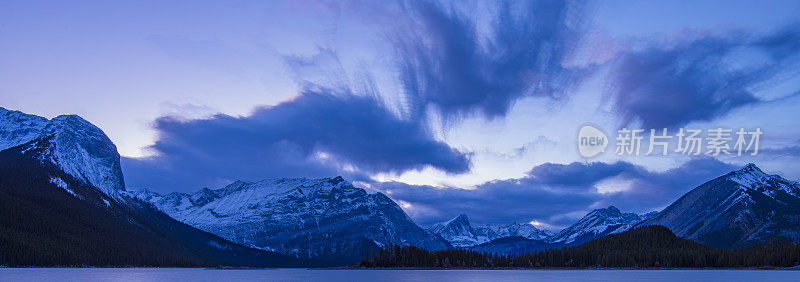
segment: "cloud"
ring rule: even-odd
[[[612,164],[599,162],[585,163],[580,163],[576,162],[567,165],[561,164],[546,163],[535,167],[529,172],[530,177],[535,179],[539,182],[546,183],[553,185],[576,186],[583,186],[592,185],[603,179],[619,175],[625,173],[631,173],[642,174],[641,169],[627,162],[620,162]]]
[[[413,185],[395,182],[371,183],[371,187],[385,193],[393,199],[407,203],[404,208],[415,221],[425,226],[449,219],[460,214],[467,214],[476,223],[498,223],[527,222],[535,219],[554,226],[564,226],[572,223],[590,209],[614,205],[625,211],[644,213],[664,207],[698,185],[738,168],[711,158],[698,158],[685,163],[677,168],[661,172],[651,172],[642,167],[627,162],[607,163],[572,163],[567,165],[546,163],[533,168],[528,176],[514,179],[489,181],[472,189],[447,188]],[[612,192],[604,192],[602,186],[608,184],[623,184],[629,187],[613,187]]]
[[[146,159],[124,159],[123,166],[129,186],[145,185],[170,191],[179,190],[197,190],[198,184],[211,185],[241,179],[255,180],[270,177],[327,177],[341,173],[360,180],[364,173],[395,173],[431,167],[450,173],[464,173],[470,170],[470,155],[458,151],[435,139],[419,124],[399,119],[376,99],[366,96],[331,93],[319,88],[315,91],[309,90],[292,100],[270,107],[260,107],[248,116],[236,117],[221,114],[205,119],[183,120],[171,117],[160,117],[153,126],[158,133],[158,139],[150,148],[156,155]]]
[[[490,118],[505,116],[515,101],[523,97],[534,95],[558,97],[576,81],[582,78],[584,70],[570,69],[564,66],[581,36],[582,14],[578,5],[569,4],[565,1],[491,2],[486,9],[453,5],[449,7],[431,1],[412,1],[399,7],[400,13],[383,12],[378,14],[403,15],[393,23],[382,22],[389,25],[387,34],[396,58],[397,72],[409,117],[422,118],[426,113],[427,107],[432,106],[446,119],[478,115]],[[487,22],[478,21],[487,13],[491,19]],[[371,16],[374,9],[367,9],[367,13]]]
[[[671,45],[678,45],[670,48],[658,47],[649,48],[639,51],[629,51],[623,55],[612,79],[615,86],[614,95],[617,106],[624,122],[641,121],[646,127],[659,128],[681,126],[693,121],[709,121],[739,107],[761,102],[759,93],[797,74],[795,70],[800,62],[800,33],[794,25],[782,31],[768,36],[753,38],[739,34],[728,36],[702,36],[698,39]]]
[[[423,116],[431,105],[446,118],[456,118],[480,113],[489,118],[505,115],[515,100],[527,95],[557,95],[565,90],[576,73],[562,66],[578,33],[579,16],[570,13],[571,7],[562,1],[542,1],[525,4],[505,2],[489,4],[494,15],[488,30],[479,30],[477,19],[469,16],[479,10],[449,9],[427,1],[413,1],[391,7],[402,15],[404,24],[381,23],[389,35],[405,104],[394,111],[385,107],[385,93],[379,93],[369,70],[362,70],[351,76],[335,50],[322,48],[317,56],[305,57],[287,55],[284,59],[303,93],[299,97],[272,107],[260,108],[245,118],[220,115],[202,119],[184,120],[172,117],[161,117],[153,123],[159,139],[149,148],[156,155],[145,159],[125,158],[122,163],[131,186],[150,186],[165,189],[195,189],[200,185],[213,186],[237,179],[256,179],[268,177],[311,177],[343,174],[362,179],[377,173],[399,173],[431,167],[454,175],[470,171],[470,156],[433,137],[427,117]],[[197,55],[230,50],[214,42],[195,42],[180,38],[160,36],[149,39],[160,46],[191,46]],[[368,10],[389,10],[372,5]]]

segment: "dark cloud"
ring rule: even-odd
[[[627,162],[619,162],[611,164],[599,162],[585,163],[580,163],[576,162],[567,165],[561,164],[546,163],[535,167],[529,172],[530,176],[540,182],[553,185],[576,186],[583,186],[592,185],[601,180],[606,178],[616,176],[625,173],[632,173],[641,174],[641,169]]]
[[[601,163],[543,164],[533,168],[528,176],[522,178],[487,182],[471,190],[425,186],[418,186],[395,182],[375,183],[371,186],[384,192],[392,198],[410,204],[405,210],[419,223],[426,226],[462,214],[467,214],[477,223],[508,223],[538,219],[556,226],[570,225],[575,219],[564,215],[576,213],[580,216],[590,207],[604,207],[615,205],[623,210],[642,213],[664,207],[698,185],[738,168],[708,157],[692,160],[676,168],[662,172],[651,172],[641,167],[625,162],[609,164]],[[597,189],[598,184],[608,179],[621,179],[631,186],[626,190],[610,193],[600,193]]]
[[[426,106],[433,105],[446,119],[479,114],[489,118],[505,115],[517,99],[530,95],[543,95],[558,96],[581,77],[581,71],[568,69],[562,66],[580,37],[580,24],[584,19],[578,11],[579,7],[560,1],[493,2],[496,6],[491,7],[493,15],[488,30],[480,30],[474,15],[454,7],[443,7],[436,3],[425,1],[413,1],[402,8],[409,18],[398,21],[401,25],[390,35],[398,60],[400,82],[403,88],[410,116],[419,116],[425,113]],[[466,9],[476,14],[482,12]]]
[[[374,98],[349,94],[335,95],[320,91],[306,92],[292,100],[270,107],[257,108],[250,116],[236,117],[220,114],[207,119],[184,120],[168,117],[157,118],[154,127],[158,133],[158,139],[150,148],[157,156],[144,160],[125,159],[123,165],[129,186],[146,185],[169,190],[197,190],[196,184],[218,183],[240,179],[255,180],[270,177],[327,177],[352,170],[351,176],[366,173],[395,173],[431,167],[450,173],[466,173],[470,167],[469,156],[433,138],[425,128],[418,124],[399,119]]]
[[[727,37],[706,36],[688,43],[680,43],[677,47],[665,49],[658,47],[636,52],[630,52],[622,56],[620,65],[613,80],[616,86],[616,102],[625,121],[640,120],[647,127],[659,128],[679,126],[695,120],[708,121],[726,113],[735,108],[759,102],[754,92],[770,86],[775,77],[779,77],[794,66],[790,64],[800,53],[800,34],[796,26],[792,26],[785,31],[770,36],[752,39],[741,34]]]

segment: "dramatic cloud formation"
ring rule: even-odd
[[[526,222],[535,219],[554,226],[570,225],[576,218],[584,215],[588,208],[602,208],[613,204],[623,210],[642,213],[662,208],[693,188],[709,180],[738,168],[707,157],[690,161],[677,168],[661,172],[652,172],[627,162],[607,163],[574,163],[566,165],[548,163],[534,167],[526,177],[515,179],[491,181],[480,185],[474,189],[441,188],[428,186],[417,186],[396,182],[374,183],[372,187],[405,204],[404,208],[419,224],[428,225],[462,214],[468,214],[475,222],[482,223]]]
[[[790,78],[800,64],[800,34],[796,26],[792,26],[785,31],[763,38],[749,39],[742,35],[727,37],[708,36],[686,43],[678,43],[677,47],[666,49],[656,47],[638,52],[624,54],[616,76],[611,78],[616,86],[616,102],[624,119],[628,121],[639,119],[647,127],[659,128],[683,125],[694,120],[708,121],[741,106],[759,102],[758,93]]]
[[[578,7],[562,1],[536,1],[521,3],[500,2],[489,11],[492,15],[488,27],[479,26],[475,16],[485,11],[468,10],[472,13],[460,13],[458,8],[449,8],[425,1],[413,1],[403,8],[406,15],[411,15],[390,33],[390,39],[398,56],[399,77],[411,116],[423,115],[427,105],[432,105],[446,118],[469,116],[479,113],[488,118],[506,115],[515,100],[528,95],[544,95],[559,96],[581,77],[581,71],[564,68],[565,62],[580,38],[580,24],[583,19]]]
[[[145,185],[176,190],[197,190],[192,185],[215,183],[243,179],[255,180],[270,177],[327,177],[344,171],[352,175],[382,172],[396,173],[430,166],[451,173],[462,173],[470,170],[469,156],[435,140],[420,124],[400,120],[373,98],[346,94],[342,95],[307,91],[295,99],[270,107],[263,107],[244,117],[234,117],[220,114],[207,119],[183,120],[164,116],[154,123],[160,139],[150,147],[157,155],[147,159],[125,159],[124,164],[127,181],[131,187]],[[164,184],[157,180],[170,180]]]
[[[578,73],[561,66],[578,38],[579,15],[571,12],[574,8],[562,1],[539,1],[526,4],[502,2],[490,5],[491,20],[489,30],[479,30],[476,13],[483,11],[451,9],[427,1],[414,1],[392,7],[406,16],[402,25],[382,23],[391,35],[390,43],[396,55],[396,69],[406,104],[397,113],[387,109],[368,69],[355,79],[349,76],[336,51],[325,49],[313,57],[286,56],[285,60],[301,89],[308,89],[296,99],[271,107],[258,109],[248,117],[215,116],[209,119],[183,120],[165,116],[154,122],[159,138],[150,148],[156,155],[146,159],[127,159],[123,161],[130,186],[151,186],[175,189],[194,189],[202,185],[220,185],[239,178],[254,179],[275,177],[348,175],[360,179],[376,173],[398,173],[430,167],[449,173],[465,173],[470,169],[469,156],[432,137],[426,111],[430,104],[445,118],[456,118],[481,113],[488,118],[505,115],[515,100],[527,95],[557,95],[565,90]],[[359,97],[352,92],[368,94]],[[324,94],[319,89],[336,94]],[[156,37],[163,41],[170,38]]]
[[[364,48],[321,44],[318,55],[294,53],[281,56],[302,94],[275,106],[258,108],[249,116],[235,117],[221,114],[209,118],[189,120],[163,116],[154,123],[159,139],[149,148],[156,154],[146,159],[123,159],[126,181],[132,187],[148,186],[163,191],[189,191],[204,186],[218,187],[236,179],[254,180],[270,177],[328,177],[340,174],[386,192],[424,225],[466,212],[478,222],[506,222],[539,219],[554,225],[565,225],[588,209],[615,205],[630,211],[645,212],[662,207],[699,184],[734,168],[715,159],[697,159],[666,172],[650,172],[640,163],[574,163],[566,165],[547,163],[535,167],[523,178],[487,181],[473,190],[410,185],[397,182],[376,182],[371,178],[429,168],[451,174],[469,173],[473,153],[459,151],[446,142],[449,126],[469,118],[492,120],[506,116],[521,98],[545,97],[533,100],[553,104],[552,111],[567,111],[566,118],[576,110],[559,108],[578,93],[597,90],[598,101],[589,101],[580,111],[602,111],[618,124],[640,124],[646,127],[674,127],[697,121],[712,121],[738,108],[787,97],[768,90],[796,76],[800,60],[800,34],[793,27],[769,36],[734,33],[694,32],[619,39],[586,28],[593,14],[583,3],[554,0],[517,2],[507,1],[478,3],[417,1],[323,3],[324,10],[344,19],[332,26],[331,38],[338,36],[340,26],[369,23],[374,34],[362,33],[369,28],[361,27],[332,42],[377,35],[380,42]],[[233,49],[206,40],[198,42],[167,36],[150,36],[150,41],[184,50],[190,42],[194,53],[208,58],[194,63],[201,65],[219,65],[207,52],[222,54]],[[543,138],[521,134],[509,138]],[[530,115],[547,115],[553,112],[534,113]],[[225,58],[240,58],[233,53]]]

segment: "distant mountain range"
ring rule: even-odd
[[[305,258],[334,258],[340,261],[357,262],[371,251],[390,244],[413,245],[431,250],[451,249],[450,244],[440,237],[421,228],[413,222],[397,204],[381,193],[369,194],[363,189],[355,187],[341,177],[318,179],[270,179],[253,183],[238,181],[218,190],[203,189],[193,194],[172,193],[163,196],[146,190],[141,190],[133,194],[137,197],[150,202],[172,217],[197,228],[247,246]]]
[[[632,213],[622,213],[617,207],[611,206],[607,208],[593,210],[575,223],[557,233],[539,229],[529,223],[516,223],[505,225],[493,225],[472,226],[467,215],[460,215],[448,221],[435,224],[427,230],[439,235],[450,242],[454,247],[500,253],[519,253],[524,251],[528,252],[565,246],[578,245],[596,238],[628,230],[636,224],[655,215],[656,212],[639,215]]]
[[[463,250],[428,251],[407,247],[396,247],[383,250],[378,255],[359,263],[360,268],[389,268],[440,269],[445,268],[478,269],[539,268],[566,268],[570,269],[603,268],[669,269],[696,268],[755,269],[753,268],[796,270],[800,261],[800,245],[770,241],[736,249],[719,249],[707,246],[688,239],[678,237],[668,228],[658,225],[634,227],[627,231],[602,237],[577,246],[567,247],[518,256],[505,256],[490,252],[467,251]],[[738,280],[733,277],[727,279]]]
[[[414,223],[396,203],[381,193],[370,194],[340,177],[313,179],[269,179],[256,182],[236,181],[221,189],[202,189],[193,194],[177,193],[161,194],[146,190],[126,191],[116,147],[100,129],[74,114],[49,119],[0,108],[0,229],[0,265],[27,266],[70,265],[110,266],[214,266],[218,265],[279,266],[340,265],[353,264],[379,248],[393,245],[414,246],[429,250],[461,248],[490,253],[529,253],[533,251],[579,245],[597,238],[626,231],[635,226],[663,225],[679,236],[713,247],[734,248],[779,238],[794,243],[800,243],[800,184],[775,175],[768,175],[752,164],[712,180],[693,189],[662,211],[645,214],[624,213],[614,206],[592,211],[572,225],[555,234],[526,223],[473,225],[465,214],[424,229]]]
[[[472,226],[467,216],[462,214],[448,221],[435,224],[427,230],[439,235],[455,247],[464,248],[488,242],[495,239],[507,237],[518,236],[530,239],[542,240],[553,235],[550,231],[539,229],[528,223],[514,223],[506,225],[499,225],[495,224],[491,225],[476,226]]]
[[[768,175],[751,163],[741,169],[734,171],[705,183],[690,191],[661,212],[652,212],[645,214],[624,213],[614,206],[592,211],[572,225],[549,237],[541,233],[530,236],[523,234],[509,234],[514,238],[503,238],[509,236],[478,236],[480,228],[471,227],[465,214],[446,222],[435,224],[429,230],[440,235],[457,247],[504,253],[513,253],[523,249],[530,251],[566,246],[580,245],[593,239],[625,231],[639,225],[664,225],[681,237],[691,239],[710,246],[724,248],[735,248],[775,239],[781,239],[800,244],[800,184],[785,179],[777,175]]]

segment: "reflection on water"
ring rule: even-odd
[[[29,268],[24,269],[0,268],[0,281],[179,281],[347,281],[527,281],[704,281],[800,281],[800,271],[778,270],[344,270],[288,269],[229,270],[190,268]]]

